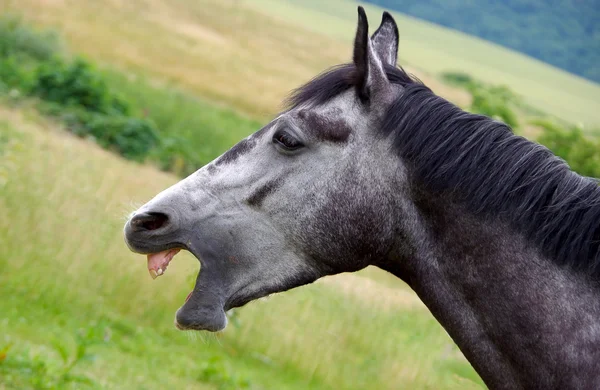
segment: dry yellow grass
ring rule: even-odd
[[[365,305],[371,305],[379,309],[387,311],[418,308],[425,309],[424,305],[418,297],[413,292],[408,289],[400,288],[401,284],[398,280],[396,287],[389,287],[371,278],[357,274],[342,274],[331,277],[326,277],[320,282],[333,287],[337,290],[342,292],[351,299],[362,301]]]

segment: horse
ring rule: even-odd
[[[507,124],[467,112],[440,97],[397,64],[399,35],[394,17],[384,11],[380,27],[369,37],[367,14],[360,6],[351,62],[328,69],[291,94],[283,111],[263,128],[239,142],[221,156],[158,195],[134,212],[123,228],[128,249],[148,256],[148,267],[153,278],[163,274],[174,255],[181,249],[190,251],[202,265],[193,290],[176,314],[175,327],[184,330],[221,331],[227,324],[226,311],[272,293],[282,292],[333,274],[358,271],[372,264],[406,281],[449,334],[489,388],[500,389],[600,389],[600,185],[572,171],[567,164],[543,146],[514,134]]]

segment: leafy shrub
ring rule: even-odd
[[[132,79],[118,72],[97,69],[89,62],[80,58],[71,61],[61,49],[59,40],[54,34],[36,32],[19,19],[0,17],[0,93],[16,97],[27,96],[39,97],[36,106],[44,115],[51,116],[67,126],[68,130],[79,136],[92,138],[102,146],[113,150],[128,158],[140,161],[148,157],[159,164],[160,168],[182,175],[190,174],[232,145],[242,136],[250,133],[261,126],[259,122],[246,118],[227,108],[220,108],[186,93],[170,88],[156,88],[143,79]]]
[[[186,139],[178,136],[169,136],[163,138],[159,148],[155,149],[152,155],[153,160],[157,161],[160,169],[172,172],[180,176],[186,176],[196,171],[204,165],[202,158],[194,149]]]
[[[114,149],[120,154],[129,159],[142,161],[151,149],[158,144],[158,135],[153,125],[149,121],[130,117],[118,116],[94,115],[91,119],[85,126],[100,145],[106,148]]]
[[[34,80],[33,74],[25,67],[21,63],[15,56],[10,56],[6,57],[0,57],[0,92],[7,92],[13,89],[18,89],[24,92],[28,92],[32,87]]]
[[[39,105],[41,112],[60,119],[71,131],[80,136],[93,136],[96,141],[104,147],[114,149],[126,158],[142,160],[158,142],[158,137],[154,126],[148,121],[127,116],[130,110],[128,103],[111,92],[102,75],[88,62],[80,58],[72,62],[68,62],[60,57],[60,45],[56,34],[37,32],[23,23],[20,18],[2,17],[0,21],[0,92],[8,93],[14,90],[22,94],[34,94],[45,102]]]
[[[491,87],[489,88],[473,88],[472,92],[473,98],[471,109],[474,112],[498,119],[504,122],[513,128],[518,127],[518,121],[515,113],[509,108],[510,100],[509,95],[506,94],[505,87]]]
[[[463,72],[459,72],[446,72],[442,74],[442,79],[447,83],[452,85],[459,86],[464,88],[469,89],[477,82],[468,74]]]
[[[148,155],[149,151],[158,144],[159,138],[154,125],[149,121],[128,116],[130,109],[126,101],[118,97],[110,91],[101,73],[94,69],[91,64],[82,59],[77,59],[71,63],[67,63],[58,58],[43,62],[38,66],[32,92],[48,103],[40,105],[41,112],[56,117],[66,124],[69,130],[80,136],[92,136],[102,147],[114,150],[126,158],[141,161]]]
[[[565,130],[550,121],[538,120],[533,123],[545,130],[539,138],[539,142],[547,147],[567,162],[573,170],[585,176],[600,178],[600,140],[587,138],[580,127],[572,126]]]
[[[7,57],[14,55],[21,57],[27,57],[40,61],[47,60],[62,51],[62,43],[57,34],[50,31],[36,31],[24,23],[21,18],[14,16],[5,16],[0,18],[0,57]]]
[[[54,118],[64,124],[68,131],[69,131],[80,137],[84,137],[89,135],[90,131],[87,125],[92,119],[93,115],[101,115],[92,113],[80,107],[65,107],[60,104],[53,102],[48,102],[42,101],[37,105],[37,109],[44,115]]]
[[[41,63],[37,70],[36,81],[32,91],[43,99],[59,103],[66,106],[80,106],[89,111],[106,114],[127,115],[129,111],[129,107],[125,101],[111,94],[101,74],[97,71],[87,62],[80,58],[69,64],[59,59],[54,59]]]
[[[69,131],[81,137],[91,137],[102,147],[113,150],[126,158],[142,162],[152,149],[159,145],[159,135],[153,123],[148,120],[118,115],[108,115],[91,112],[81,107],[65,107],[55,102],[45,102],[38,105],[38,109],[45,115],[57,118],[60,122],[64,123]]]

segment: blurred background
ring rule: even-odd
[[[0,389],[93,388],[136,389],[477,389],[484,386],[452,341],[416,297],[401,281],[377,269],[326,278],[312,285],[250,304],[231,314],[228,330],[218,335],[178,332],[173,325],[174,314],[192,287],[200,265],[191,255],[179,255],[166,275],[154,281],[147,274],[145,257],[129,253],[120,233],[127,214],[160,191],[215,158],[245,136],[258,129],[277,113],[287,93],[328,67],[350,61],[357,2],[345,0],[0,0]],[[382,6],[393,11],[400,28],[400,63],[442,96],[465,109],[501,119],[511,125],[515,132],[547,145],[583,175],[600,177],[600,28],[600,7],[597,1],[512,0],[508,1],[375,0],[365,5],[374,31],[381,18]]]

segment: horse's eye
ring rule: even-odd
[[[295,137],[288,133],[280,130],[276,132],[273,136],[273,142],[288,151],[296,150],[304,146],[301,142],[296,139]]]

